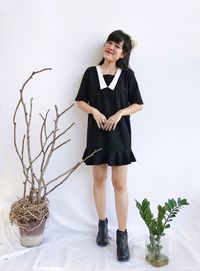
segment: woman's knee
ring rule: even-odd
[[[128,167],[126,166],[120,166],[116,167],[112,167],[112,182],[114,189],[114,190],[119,191],[125,191],[127,188],[127,180],[126,182],[127,177],[127,173]]]
[[[100,176],[95,176],[94,179],[94,185],[97,186],[101,186],[105,185],[106,181],[106,176],[104,175],[98,175]]]
[[[101,165],[97,166],[93,166],[93,171],[94,185],[99,186],[104,185],[106,181],[107,177],[107,166],[105,165]]]
[[[127,185],[125,180],[121,180],[118,178],[113,178],[112,181],[113,187],[115,191],[122,192],[127,190]]]

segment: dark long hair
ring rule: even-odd
[[[128,34],[125,33],[121,30],[116,30],[109,34],[109,35],[106,42],[111,41],[115,41],[113,42],[119,43],[123,41],[123,51],[124,55],[125,55],[123,59],[119,59],[116,63],[117,67],[121,68],[122,69],[126,69],[130,68],[129,63],[129,61],[132,48],[133,49],[132,45],[131,38]],[[104,58],[100,61],[99,65],[102,65],[104,62]]]

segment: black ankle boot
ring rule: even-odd
[[[128,244],[128,237],[127,230],[123,231],[121,231],[117,230],[116,235],[117,252],[117,260],[120,261],[128,261],[130,257],[130,254]]]
[[[107,218],[104,220],[99,220],[98,227],[99,228],[98,233],[96,239],[96,241],[97,245],[102,246],[106,246],[108,243],[108,222]]]

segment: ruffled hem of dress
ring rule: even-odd
[[[114,150],[104,150],[102,149],[89,158],[84,162],[87,165],[94,165],[107,164],[110,166],[118,166],[130,164],[131,162],[135,162],[136,160],[135,156],[133,154],[132,150],[125,151],[121,150],[120,151]],[[84,159],[92,153],[94,151],[88,150],[90,149],[86,148],[83,155],[82,159]]]

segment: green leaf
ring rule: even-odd
[[[172,200],[170,198],[168,201],[169,206],[170,204],[171,209],[174,209],[174,204]]]
[[[166,202],[165,203],[165,207],[168,212],[171,212],[171,208],[169,204]]]
[[[145,208],[149,207],[150,203],[146,198],[142,201],[142,208],[147,209]]]
[[[176,201],[172,198],[171,200],[173,201],[174,207],[177,207],[177,205]]]
[[[145,220],[148,226],[149,224],[150,226],[151,220],[151,213],[149,212],[147,212],[145,216]]]
[[[136,200],[135,199],[136,203],[136,207],[140,210],[142,210],[142,207],[140,203]]]
[[[161,219],[158,218],[157,222],[157,226],[159,234],[160,235],[164,230],[164,224],[163,224]]]
[[[154,235],[158,234],[157,233],[157,225],[156,227],[157,224],[155,219],[152,219],[151,223],[149,227],[150,232]]]
[[[178,213],[174,211],[174,212],[171,213],[176,216],[177,214]]]
[[[139,209],[140,213],[143,213],[143,211],[142,207],[140,203],[136,201],[136,207]]]
[[[148,209],[144,209],[143,212],[144,216],[146,216],[146,214],[150,211]]]
[[[182,199],[181,201],[181,205],[189,205],[189,202],[188,204],[187,199]]]
[[[177,201],[179,206],[180,204],[181,206],[181,198],[179,197]]]
[[[170,224],[166,224],[165,227],[166,228],[170,228]]]

